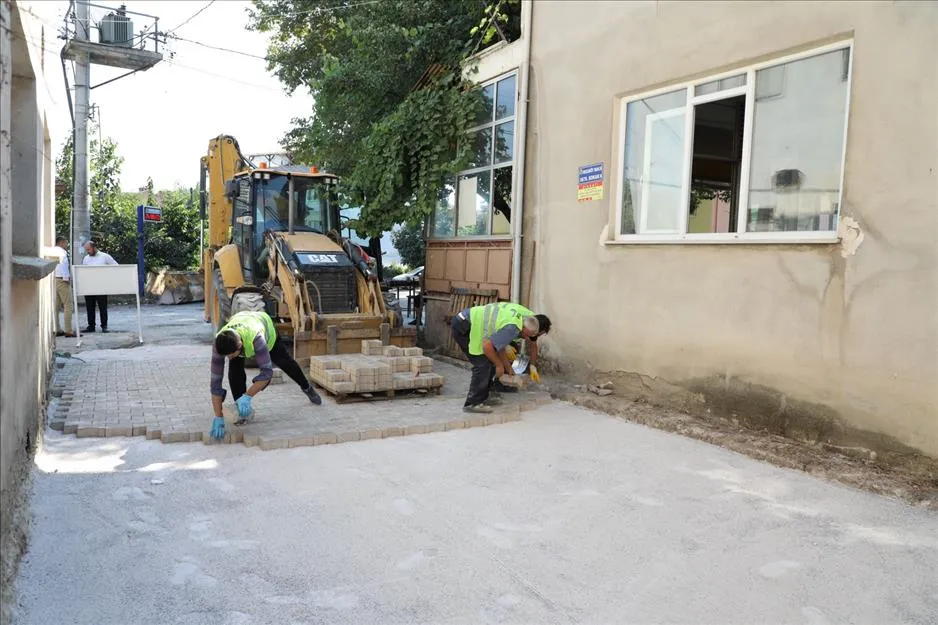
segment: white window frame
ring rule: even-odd
[[[515,76],[515,108],[513,114],[497,120],[493,117],[492,121],[473,126],[466,131],[467,137],[473,137],[475,133],[486,128],[491,128],[490,157],[490,164],[456,172],[453,190],[456,195],[454,205],[454,236],[437,237],[432,235],[436,226],[432,223],[430,241],[501,240],[511,240],[514,226],[513,222],[507,234],[491,234],[494,215],[494,177],[496,170],[516,166],[515,156],[518,143],[516,119],[519,100],[518,69],[514,68],[511,70],[478,84],[476,88],[480,90],[494,84],[493,111],[497,109],[498,83]],[[487,234],[458,235],[459,226],[458,220],[459,206],[458,189],[460,177],[483,173],[490,172],[490,195]],[[512,160],[495,164],[496,134],[496,127],[512,122]],[[431,217],[435,223],[436,208]],[[512,173],[514,179],[515,173],[513,168]]]
[[[746,222],[749,212],[749,191],[756,81],[756,71],[844,49],[848,49],[849,69],[847,77],[843,141],[841,156],[839,188],[835,224],[839,224],[840,210],[842,206],[848,129],[852,86],[854,41],[847,39],[816,48],[688,81],[633,95],[618,98],[618,131],[615,136],[617,155],[614,221],[609,230],[614,236],[603,244],[724,244],[728,243],[751,244],[761,243],[772,244],[829,244],[839,242],[838,230],[828,231],[764,232],[746,232]],[[627,107],[629,103],[681,90],[686,90],[685,119],[685,136],[681,217],[681,234],[646,233],[622,234],[623,200],[626,183],[624,168],[626,153]],[[693,157],[694,110],[697,105],[742,95],[746,96],[741,160],[736,232],[726,233],[687,233],[690,192],[690,174]],[[705,83],[746,74],[746,85],[699,96],[695,96],[695,87]],[[644,227],[646,207],[644,193],[641,206],[636,207],[636,220]]]

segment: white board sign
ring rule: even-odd
[[[113,295],[125,295],[132,294],[136,295],[137,314],[139,342],[143,343],[139,292],[138,291],[138,276],[136,264],[120,264],[118,265],[72,265],[71,269],[74,310],[78,311],[78,296]],[[77,338],[77,346],[81,346],[81,333],[78,329]]]
[[[74,287],[78,296],[93,295],[126,295],[138,293],[138,285],[137,265],[123,264],[119,265],[77,265],[73,267]]]

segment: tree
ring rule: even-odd
[[[283,141],[296,160],[319,165],[343,177],[344,204],[363,206],[356,230],[372,236],[403,222],[419,223],[431,214],[439,201],[443,180],[466,165],[470,146],[463,140],[482,99],[464,78],[460,65],[465,57],[506,32],[516,34],[519,0],[498,0],[487,4],[478,0],[390,0],[338,3],[334,0],[255,0],[251,28],[270,34],[269,65],[289,91],[305,86],[316,99],[311,117],[297,120]]]
[[[403,263],[412,269],[424,265],[425,259],[425,241],[423,227],[406,224],[398,230],[393,231],[391,235],[392,243],[399,253]]]
[[[110,254],[120,263],[137,263],[137,206],[142,203],[154,205],[161,196],[163,204],[162,221],[157,224],[145,224],[145,264],[147,271],[166,267],[185,270],[198,265],[200,219],[198,208],[189,190],[178,189],[155,194],[150,180],[146,195],[122,192],[120,188],[120,172],[123,161],[117,150],[117,145],[110,137],[99,141],[93,139],[88,147],[91,173],[91,231],[100,248]],[[56,177],[61,184],[56,195],[56,214],[57,234],[68,238],[72,203],[72,155],[73,145],[70,137],[66,142],[56,164]]]

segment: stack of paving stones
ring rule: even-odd
[[[318,385],[334,395],[341,397],[356,394],[386,393],[393,395],[395,391],[405,391],[422,389],[429,390],[442,388],[445,378],[433,372],[433,359],[424,356],[421,348],[403,348],[383,345],[380,340],[362,340],[362,354],[350,354],[312,357],[310,367],[310,377]]]
[[[196,441],[208,443],[240,443],[265,450],[358,441],[486,426],[520,420],[521,414],[551,401],[549,394],[527,390],[505,395],[506,404],[489,415],[470,415],[462,412],[463,393],[401,397],[391,401],[341,405],[327,399],[321,406],[312,406],[306,396],[291,382],[269,388],[254,402],[256,416],[245,425],[228,427],[224,441],[213,441],[208,434],[212,420],[208,359],[176,356],[169,350],[163,355],[137,360],[60,361],[51,388],[50,427],[81,437],[143,436],[166,443]],[[390,369],[392,384],[397,374],[413,375],[413,366],[426,371],[427,365],[420,351],[385,356],[382,349],[379,363]],[[387,381],[387,375],[358,374],[358,382],[370,379]],[[403,371],[403,362],[394,358],[410,358],[410,372]],[[275,369],[275,380],[282,381],[282,373]],[[416,379],[436,374],[420,372]],[[460,370],[453,375],[469,374]]]

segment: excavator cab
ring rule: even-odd
[[[208,245],[203,252],[207,320],[218,329],[238,310],[265,310],[276,322],[279,334],[294,345],[294,356],[299,361],[317,354],[352,353],[361,350],[361,339],[377,339],[403,348],[416,345],[416,329],[404,327],[401,314],[388,308],[374,272],[361,248],[341,235],[342,225],[337,194],[338,177],[310,167],[291,165],[269,167],[262,163],[256,167],[243,156],[234,137],[223,135],[210,141],[208,153],[202,158],[201,201],[203,215],[208,221]]]

